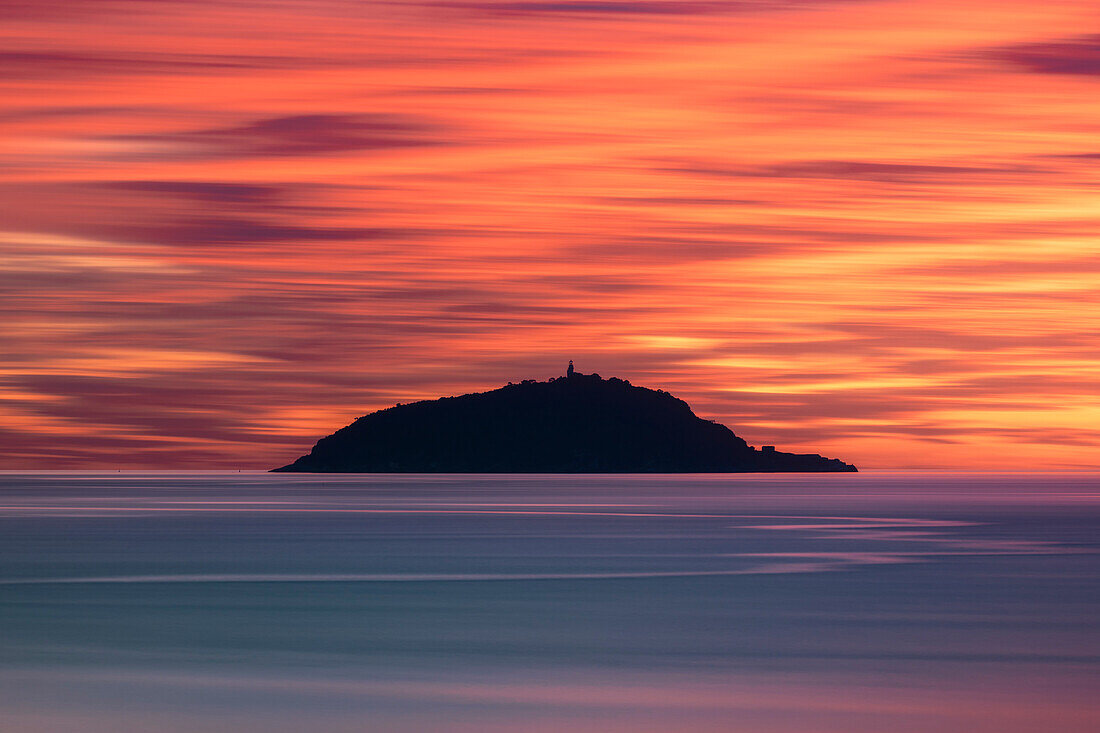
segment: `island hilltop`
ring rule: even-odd
[[[784,454],[767,445],[758,451],[723,425],[697,417],[686,403],[665,392],[634,386],[625,380],[575,372],[571,361],[566,376],[543,382],[528,380],[487,392],[405,404],[371,413],[317,442],[310,452],[276,472],[570,473],[813,472],[854,472],[855,466],[814,454]]]

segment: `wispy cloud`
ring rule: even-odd
[[[985,52],[987,56],[1020,69],[1037,73],[1082,76],[1100,76],[1100,34],[1095,34],[1055,40],[1023,43],[995,48]]]
[[[105,139],[117,142],[144,144],[132,152],[121,152],[122,157],[253,157],[326,155],[338,153],[404,148],[445,144],[454,139],[440,125],[411,116],[378,113],[374,114],[316,114],[273,117],[232,125],[177,132],[110,136]]]
[[[530,15],[583,17],[587,16],[620,17],[643,16],[702,16],[743,13],[761,13],[810,8],[816,6],[856,0],[696,0],[561,0],[556,2],[539,0],[488,0],[481,2],[470,2],[466,0],[446,0],[432,4],[439,8],[499,16],[525,16]]]
[[[1017,181],[1019,176],[1040,172],[1037,168],[1026,166],[1000,167],[842,160],[810,160],[751,166],[726,166],[686,165],[664,168],[669,171],[711,176],[751,178],[804,178],[857,180],[890,183],[920,183],[973,185],[977,176],[986,182]]]
[[[38,51],[0,51],[0,62],[8,79],[58,80],[68,78],[117,75],[124,76],[143,75],[236,73],[259,69],[286,68],[299,64],[299,60],[286,57],[241,56],[237,55],[147,53],[117,54],[98,52]]]

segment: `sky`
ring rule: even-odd
[[[0,0],[0,468],[267,468],[288,463],[325,434],[376,408],[563,374],[566,365],[667,390],[754,444],[834,456],[865,468],[1100,469],[1100,6],[1093,0],[412,0],[395,2],[256,0]]]

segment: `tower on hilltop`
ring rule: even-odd
[[[566,374],[567,378],[572,378],[575,372],[574,367],[573,361],[570,360],[568,365]]]

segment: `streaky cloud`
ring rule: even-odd
[[[1008,167],[994,167],[913,163],[892,163],[869,161],[837,160],[810,160],[767,165],[743,166],[688,165],[665,168],[670,171],[711,176],[741,178],[807,178],[859,180],[887,183],[928,183],[942,185],[960,184],[973,185],[976,176],[986,182],[994,182],[1006,176],[1006,183],[1015,181],[1019,176],[1037,173],[1038,169],[1024,166]]]
[[[228,158],[325,155],[362,151],[379,151],[405,148],[452,144],[456,137],[436,122],[414,116],[388,113],[354,114],[317,113],[263,118],[239,124],[186,131],[111,136],[106,139],[118,142],[147,143],[160,144],[151,152],[141,151],[120,153],[120,157],[191,158]]]
[[[1093,34],[1058,40],[1017,44],[984,51],[986,56],[1023,70],[1035,73],[1080,76],[1100,76],[1100,34]]]
[[[571,16],[576,17],[687,16],[706,16],[728,14],[765,13],[804,9],[859,0],[602,0],[506,0],[473,2],[466,0],[442,0],[430,4],[436,7],[495,16]]]

